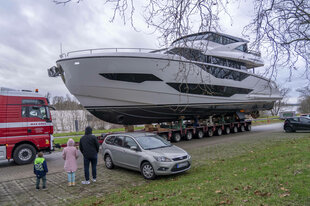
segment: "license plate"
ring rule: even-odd
[[[188,162],[185,162],[177,164],[177,168],[180,168],[188,166]]]

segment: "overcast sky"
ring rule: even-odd
[[[124,25],[120,19],[116,19],[112,24],[109,20],[112,16],[112,9],[108,9],[102,0],[82,1],[78,4],[74,3],[63,5],[56,5],[50,0],[5,0],[0,1],[0,87],[7,87],[17,89],[28,89],[33,90],[38,88],[43,95],[49,92],[54,96],[59,95],[63,96],[69,93],[60,78],[50,78],[47,74],[47,69],[54,65],[59,58],[61,44],[64,52],[81,49],[121,47],[126,48],[134,47],[139,48],[159,48],[159,43],[157,34],[151,34],[151,30],[147,30],[141,17],[138,14],[135,19],[136,25],[139,31],[135,31],[130,25]],[[225,16],[222,21],[222,32],[235,36],[242,37],[242,27],[248,24],[253,12],[252,4],[248,3],[243,5],[231,5],[230,9],[233,22]],[[288,72],[280,72],[277,79],[278,82],[292,89],[291,95],[296,100],[298,95],[294,90],[304,86],[308,82],[302,79],[298,74],[295,75],[292,82],[287,82]]]

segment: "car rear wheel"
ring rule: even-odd
[[[111,157],[109,157],[111,156],[107,154],[105,157],[105,164],[106,168],[111,169],[115,168],[114,167],[114,165]]]
[[[20,165],[24,164],[28,164],[32,162],[35,158],[36,154],[36,150],[35,149],[32,145],[26,144],[21,144],[15,149],[13,154],[13,158],[16,164]]]
[[[150,180],[151,180],[155,179],[156,175],[154,170],[152,166],[149,162],[144,162],[141,167],[141,172],[144,178]]]

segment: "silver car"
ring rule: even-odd
[[[145,179],[154,179],[158,175],[168,175],[183,172],[189,170],[191,166],[191,156],[187,152],[180,148],[171,144],[170,142],[153,133],[140,133],[134,132],[132,133],[127,133],[111,134],[106,137],[102,145],[103,153],[103,157],[105,161],[105,164],[108,169],[112,169],[114,165],[140,171]]]

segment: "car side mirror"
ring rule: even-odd
[[[130,149],[135,151],[139,150],[137,148],[137,146],[131,146]]]

